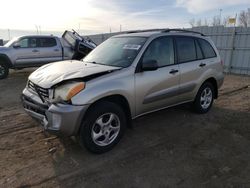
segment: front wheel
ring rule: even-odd
[[[114,103],[109,102],[101,102],[90,109],[90,111],[88,112],[80,130],[80,145],[84,146],[90,151],[94,153],[103,153],[108,151],[112,149],[120,140],[124,133],[126,126],[126,118],[124,112],[120,106]]]
[[[7,77],[9,73],[9,69],[7,65],[5,63],[1,62],[0,63],[0,79],[3,79]]]
[[[200,113],[207,113],[210,109],[213,103],[214,97],[214,86],[209,82],[205,82],[200,88],[197,94],[194,102],[193,105],[195,112]]]

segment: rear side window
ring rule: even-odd
[[[56,42],[55,38],[39,38],[39,47],[52,47],[57,45]]]
[[[197,55],[197,60],[203,59],[203,57],[201,49],[199,43],[198,44],[197,40],[195,40],[196,49]]]
[[[199,42],[205,58],[209,58],[216,57],[216,54],[212,46],[207,41],[202,39],[198,39]]]
[[[178,57],[178,62],[181,63],[191,61],[195,61],[196,59],[196,52],[195,43],[193,38],[183,37],[178,37],[176,38],[176,42]]]

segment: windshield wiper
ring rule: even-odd
[[[84,61],[83,59],[83,62],[95,64],[107,66],[115,67],[124,68],[124,67],[112,65],[105,64],[94,62],[96,61]]]

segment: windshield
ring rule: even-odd
[[[13,43],[17,41],[19,39],[16,37],[7,42],[4,46],[6,47],[10,47]]]
[[[125,67],[123,68],[130,66],[136,57],[146,40],[146,38],[142,37],[117,37],[115,38],[111,38],[101,44],[97,47],[84,58],[83,61],[88,62],[99,64],[108,65],[108,66]]]

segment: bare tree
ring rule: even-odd
[[[195,19],[194,18],[190,20],[189,23],[191,26],[191,27],[195,27]]]
[[[219,26],[220,24],[220,17],[218,16],[214,16],[212,20],[212,21],[211,25],[214,26]]]
[[[248,26],[250,26],[250,9],[249,7],[247,11],[248,19]]]
[[[248,25],[248,12],[243,10],[243,11],[240,12],[239,17],[239,22],[240,26],[247,27]]]
[[[196,26],[200,27],[201,25],[202,27],[202,20],[200,18],[198,21],[197,19]]]
[[[205,17],[204,22],[204,26],[208,26],[209,25],[207,19]]]
[[[222,25],[226,27],[227,25],[228,27],[229,23],[230,16],[225,16],[227,17],[224,17]]]

